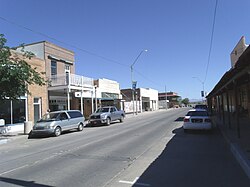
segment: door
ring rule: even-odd
[[[34,122],[38,121],[41,117],[41,98],[34,98],[33,104],[34,108]]]

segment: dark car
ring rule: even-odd
[[[194,108],[197,109],[203,109],[207,110],[208,109],[207,105],[203,104],[197,104],[197,106],[196,104]]]

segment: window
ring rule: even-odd
[[[64,120],[68,119],[68,117],[66,113],[64,112],[60,114],[60,120]]]
[[[70,70],[70,65],[65,64],[65,70],[69,70],[68,71]]]
[[[69,111],[68,113],[71,118],[74,118],[83,117],[83,116],[80,112],[76,111]]]
[[[57,73],[57,62],[55,60],[51,60],[51,75],[56,75]]]

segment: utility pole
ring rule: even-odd
[[[135,114],[134,103],[134,94],[136,90],[136,81],[133,80],[133,67],[139,58],[142,54],[143,52],[147,52],[147,50],[142,50],[131,65],[130,67],[131,71],[131,80],[132,92],[132,96],[133,110],[133,116]]]

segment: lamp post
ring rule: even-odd
[[[202,98],[202,102],[204,102],[203,99],[205,95],[204,88],[204,81],[200,81],[202,80],[197,77],[191,77],[198,80],[202,85],[202,93],[201,94]]]
[[[147,52],[146,48],[145,50],[142,50],[131,65],[130,67],[131,71],[131,79],[132,93],[133,108],[133,116],[135,112],[134,107],[134,94],[136,87],[136,83],[137,82],[133,81],[133,67],[139,58],[142,54],[143,52]]]

